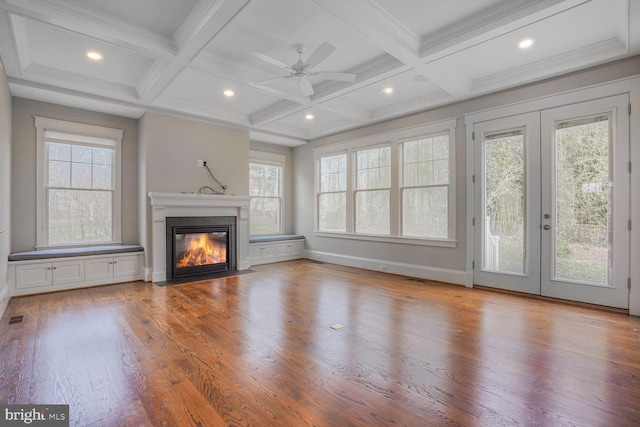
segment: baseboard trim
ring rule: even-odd
[[[144,281],[147,282],[151,282],[152,280],[153,273],[153,269],[151,268],[145,268],[144,271]]]
[[[369,258],[359,257],[323,252],[308,250],[303,250],[303,256],[308,259],[352,267],[401,275],[448,283],[460,285],[468,286],[469,280],[467,272],[412,264],[393,262],[385,260],[378,260]],[[386,270],[382,269],[381,266],[386,266]]]

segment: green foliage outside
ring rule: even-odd
[[[570,123],[556,129],[556,229],[551,231],[556,233],[556,256],[555,275],[559,279],[606,284],[608,275],[608,211],[610,174],[609,157],[609,120],[585,120],[581,122]],[[486,215],[490,217],[490,230],[493,235],[499,236],[499,271],[523,273],[524,237],[524,139],[522,135],[509,135],[487,140],[485,147],[486,173]],[[543,160],[542,171],[549,171],[552,167]]]

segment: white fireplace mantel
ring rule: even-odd
[[[250,267],[248,259],[249,225],[249,208],[250,200],[249,196],[211,195],[184,193],[148,192],[152,211],[152,249],[153,267],[152,278],[154,282],[166,280],[166,217],[173,217],[237,216],[236,242],[237,254],[236,270],[244,270]]]

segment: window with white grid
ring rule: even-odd
[[[317,170],[316,175],[316,236],[329,237],[451,247],[455,247],[455,180],[454,137],[456,118],[379,134],[314,149]]]
[[[432,238],[448,238],[449,210],[449,134],[427,136],[406,141],[401,144],[402,174],[401,199],[402,221],[402,235],[409,237]]]
[[[36,117],[36,125],[38,132],[38,216],[38,247],[76,246],[111,243],[120,243],[120,149],[123,132],[120,130]]]
[[[250,188],[249,192],[250,198],[250,235],[279,234],[283,233],[283,221],[284,199],[283,195],[284,179],[284,168],[285,156],[275,154],[250,151]]]
[[[391,148],[388,146],[375,148],[357,150],[355,153],[356,165],[355,216],[355,233],[390,235],[390,229]]]
[[[346,232],[346,203],[347,181],[347,157],[346,153],[323,156],[319,160],[319,175],[318,208],[318,229],[323,231],[340,232]]]

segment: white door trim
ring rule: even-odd
[[[640,77],[636,76],[616,81],[539,98],[468,114],[464,115],[466,130],[466,161],[468,173],[466,187],[466,199],[467,203],[466,216],[466,287],[473,287],[473,268],[475,240],[472,219],[474,217],[475,201],[474,191],[475,185],[473,181],[475,156],[474,145],[472,135],[474,123],[535,111],[622,94],[629,94],[630,100],[633,107],[630,119],[630,159],[633,165],[631,176],[631,194],[640,194]],[[630,201],[631,207],[631,219],[633,226],[631,232],[630,259],[640,259],[640,197],[632,197]],[[631,263],[630,273],[631,285],[629,297],[629,314],[640,316],[640,262]]]

